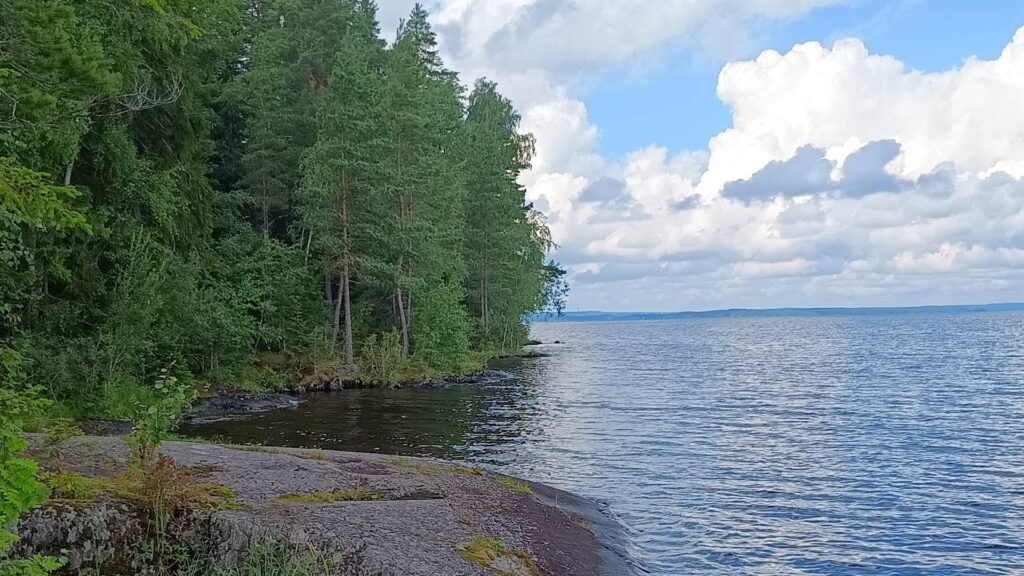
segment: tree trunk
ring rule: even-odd
[[[333,347],[337,346],[337,341],[340,325],[340,317],[345,286],[346,278],[343,277],[338,279],[338,296],[335,302],[332,336],[331,342]]]
[[[409,336],[408,323],[401,287],[397,287],[396,293],[398,304],[401,327],[402,345],[403,358],[407,358],[409,354]]]
[[[344,310],[344,360],[346,368],[352,368],[354,364],[353,353],[351,301],[350,292],[351,287],[350,276],[351,250],[349,238],[348,189],[347,171],[342,171],[342,188],[343,192],[342,199],[343,265],[342,275],[344,292],[338,296],[343,300]]]
[[[70,185],[75,161],[73,158],[66,167],[64,176],[63,183],[66,186]]]
[[[398,299],[398,320],[401,324],[401,354],[402,358],[409,358],[409,320],[406,316],[406,302],[401,294],[401,265],[406,256],[402,255],[398,257],[398,284],[395,288],[395,295]]]
[[[412,305],[412,297],[413,291],[411,286],[405,295],[406,313],[407,318],[408,330],[410,334],[415,322],[415,318]]]
[[[348,264],[346,263],[343,270],[344,280],[344,336],[345,340],[344,345],[344,356],[345,366],[350,369],[354,367],[353,343],[352,332],[352,317],[350,291],[351,287]]]

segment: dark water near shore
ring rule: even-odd
[[[632,555],[651,574],[1024,574],[1024,312],[865,317],[716,319],[651,322],[537,324],[534,338],[568,343],[537,348],[551,357],[505,362],[496,367],[516,373],[518,383],[428,391],[350,391],[312,396],[299,408],[191,428],[185,432],[235,441],[446,457],[482,463],[600,500],[627,526]]]

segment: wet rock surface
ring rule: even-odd
[[[207,513],[203,524],[194,530],[225,566],[237,563],[253,533],[266,534],[346,559],[338,574],[397,576],[447,576],[520,573],[506,568],[536,562],[536,574],[567,576],[630,574],[598,540],[604,518],[593,503],[540,484],[520,483],[521,490],[510,489],[509,479],[483,470],[435,460],[370,454],[255,446],[233,447],[202,443],[166,442],[160,451],[194,472],[196,479],[226,487],[236,495],[236,507]],[[75,566],[99,570],[97,574],[132,574],[132,560],[124,552],[132,538],[140,539],[146,531],[135,507],[105,497],[81,506],[54,501],[24,517],[17,528],[22,537],[18,552],[25,554],[65,547]],[[102,474],[95,462],[104,461],[106,468],[126,466],[129,450],[121,438],[85,437],[70,440],[60,448],[65,468],[86,475]],[[465,548],[476,539],[498,540],[505,549],[485,566],[464,557]]]

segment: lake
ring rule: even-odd
[[[302,406],[248,419],[193,427],[186,432],[233,441],[442,457],[480,463],[597,499],[627,527],[629,555],[648,573],[662,575],[715,574],[1024,574],[1024,313],[981,313],[812,318],[761,318],[585,323],[538,323],[532,336],[547,343],[535,349],[548,357],[497,362],[495,367],[513,372],[518,380],[509,384],[427,391],[358,390],[310,395]]]

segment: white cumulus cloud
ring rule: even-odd
[[[724,65],[719,76],[718,95],[732,113],[732,127],[711,138],[706,150],[675,152],[653,145],[619,158],[604,158],[595,151],[600,134],[575,91],[591,74],[642,67],[666,48],[681,45],[728,55],[714,39],[726,37],[735,45],[754,41],[748,27],[757,19],[795,17],[833,0],[681,0],[652,4],[638,0],[449,0],[431,5],[446,59],[468,81],[484,75],[496,80],[522,111],[524,128],[539,138],[535,168],[522,177],[531,201],[547,213],[561,261],[569,268],[574,286],[572,307],[617,310],[666,310],[745,306],[868,305],[1020,300],[1024,264],[1024,27],[994,60],[968,59],[959,67],[935,74],[914,71],[892,56],[874,54],[858,39],[842,39],[829,46],[811,42]]]

